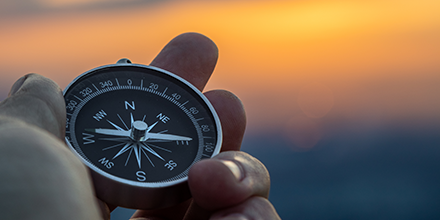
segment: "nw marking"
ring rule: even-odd
[[[100,110],[100,111],[96,113],[93,117],[95,120],[99,121],[105,117],[107,115],[105,111],[104,110]]]

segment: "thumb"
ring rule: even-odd
[[[240,204],[251,197],[256,196],[267,198],[269,194],[270,182],[269,173],[263,164],[255,158],[246,153],[238,151],[223,152],[211,159],[203,160],[193,165],[190,170],[188,176],[188,183],[194,200],[200,207],[210,211],[222,209]]]
[[[0,103],[0,123],[9,120],[17,119],[45,130],[62,139],[64,138],[65,130],[65,104],[61,89],[56,83],[49,79],[37,74],[28,74],[19,79],[12,87],[8,98]]]

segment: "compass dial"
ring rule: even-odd
[[[134,208],[146,209],[170,206],[186,199],[190,196],[186,183],[188,171],[193,164],[202,159],[212,157],[220,151],[221,141],[221,129],[219,120],[212,106],[203,94],[185,80],[171,73],[158,68],[131,63],[124,58],[116,64],[99,67],[83,74],[74,80],[64,91],[67,112],[66,139],[69,146],[82,160],[90,168],[97,196],[110,204]]]

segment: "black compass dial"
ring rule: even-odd
[[[120,183],[121,185],[152,188],[168,187],[186,181],[189,168],[196,162],[205,158],[210,158],[219,152],[221,143],[221,130],[218,118],[211,105],[205,97],[193,86],[176,75],[157,68],[129,63],[119,63],[112,65],[100,67],[83,74],[73,81],[65,90],[65,96],[67,116],[66,135],[66,141],[71,148],[91,170],[101,176]]]

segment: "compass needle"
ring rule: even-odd
[[[146,136],[147,137],[150,139],[168,140],[169,141],[191,141],[192,139],[193,138],[181,136],[169,134],[155,133],[147,133]]]
[[[99,138],[99,140],[113,141],[122,142],[126,143],[126,142],[130,140],[129,138],[124,138],[125,137],[121,138]]]
[[[154,67],[131,63],[128,59],[121,59],[118,63],[95,68],[80,75],[69,84],[64,91],[67,121],[66,132],[66,142],[69,147],[89,168],[97,197],[107,203],[135,209],[154,209],[170,207],[189,199],[191,195],[186,183],[189,170],[192,165],[203,159],[212,157],[219,153],[222,140],[222,131],[219,119],[208,99],[195,87],[184,79],[170,72]]]
[[[100,134],[108,135],[119,136],[128,137],[130,136],[130,132],[128,131],[122,130],[106,129],[100,128],[96,128],[98,129],[88,129],[91,130],[93,132]]]
[[[125,143],[118,143],[120,144],[113,145],[102,149],[103,151],[117,147],[118,147],[124,144]]]

